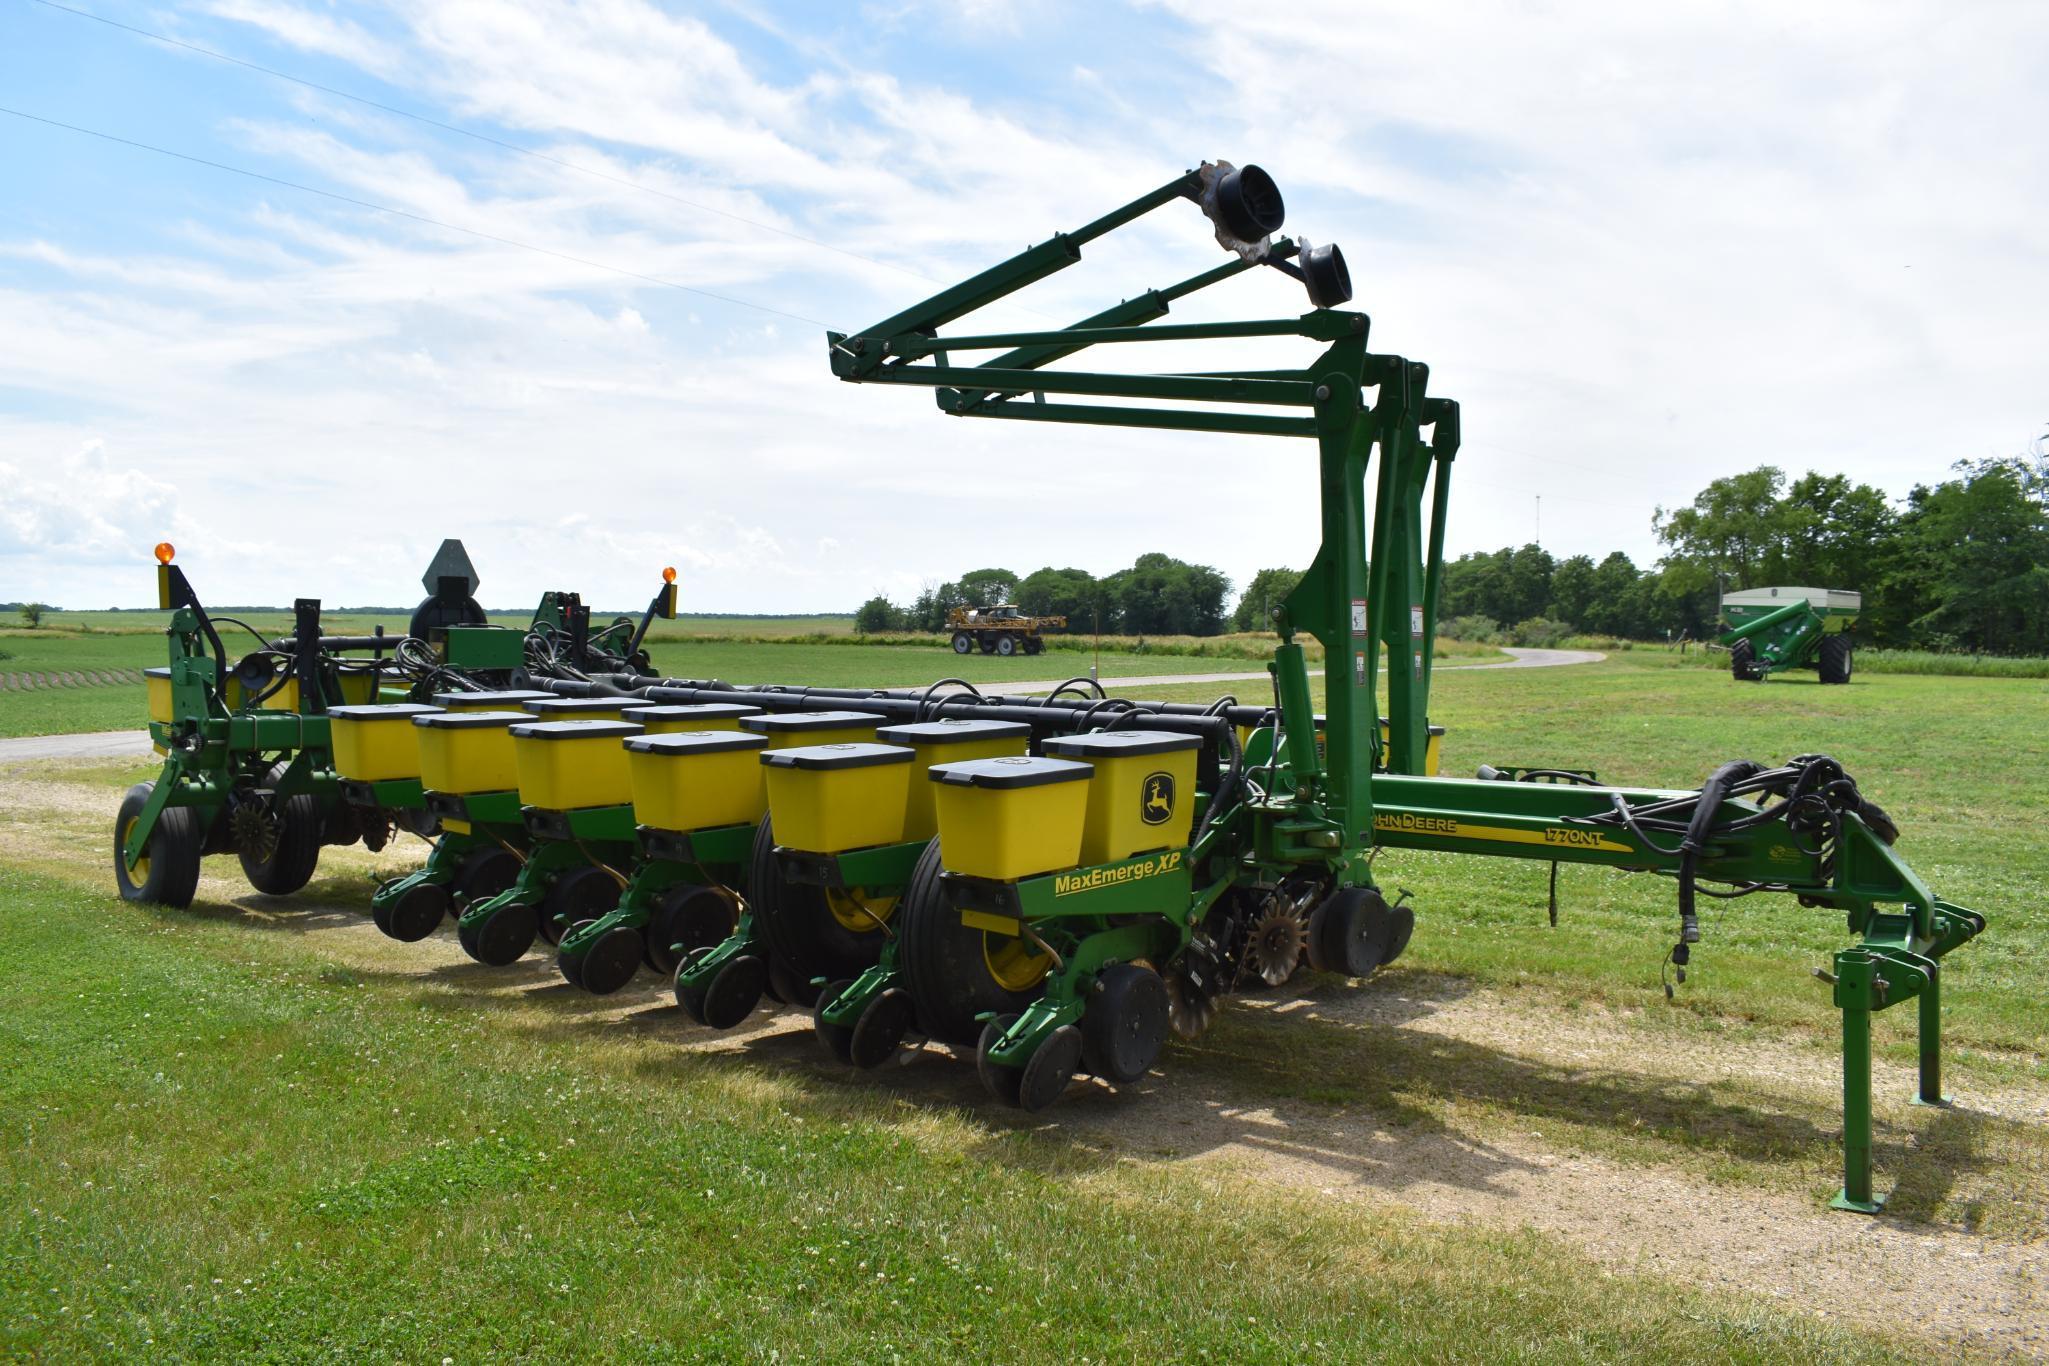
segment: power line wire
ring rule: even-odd
[[[380,213],[387,214],[502,245],[534,252],[559,260],[831,330],[829,323],[719,292],[688,285],[470,227],[450,223],[406,210],[295,182],[247,169],[0,105],[0,113],[65,130]]]
[[[708,213],[932,284],[941,283],[914,270],[784,228],[778,227],[506,140],[365,97],[213,49],[48,0],[30,0],[46,8],[79,17],[159,43],[227,63],[530,158],[606,182]]]

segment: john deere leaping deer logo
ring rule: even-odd
[[[1171,818],[1173,812],[1175,788],[1174,777],[1170,774],[1162,771],[1152,773],[1145,779],[1142,788],[1141,818],[1148,825],[1161,825]]]

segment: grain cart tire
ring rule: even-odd
[[[1340,889],[1325,900],[1310,917],[1310,939],[1313,967],[1353,977],[1367,977],[1395,955],[1397,938],[1404,940],[1401,919],[1389,907],[1377,889],[1352,887]],[[1413,914],[1406,919],[1412,929]]]
[[[451,881],[451,892],[457,905],[466,906],[487,900],[510,888],[517,879],[521,861],[513,854],[504,848],[487,847],[472,850],[459,863]]]
[[[850,1027],[833,1024],[826,1019],[825,1012],[853,983],[851,978],[830,983],[820,991],[812,1011],[814,1034],[840,1063],[850,1063],[853,1031]]]
[[[114,860],[118,891],[123,900],[153,903],[180,910],[190,905],[195,894],[200,868],[203,839],[197,811],[189,807],[166,807],[160,814],[142,857],[131,872],[122,854],[125,840],[153,791],[154,781],[136,784],[123,796],[114,827]]]
[[[1010,657],[1018,653],[1018,643],[1015,637],[1009,633],[1001,633],[996,637],[994,649],[996,654],[1002,657]]]
[[[1144,1075],[1156,1061],[1169,1031],[1169,1001],[1165,984],[1157,972],[1134,964],[1118,964],[1099,973],[1080,1025],[1084,1064],[1090,1073],[1114,1084],[1129,1084]]]
[[[286,798],[274,811],[275,837],[267,856],[243,848],[236,851],[246,877],[254,889],[269,896],[289,895],[303,888],[315,872],[327,825],[316,796],[303,793]],[[282,760],[267,773],[265,782],[273,786],[281,781],[288,764]]]
[[[1018,1106],[1021,1071],[994,1062],[989,1055],[997,1041],[1020,1017],[1015,1014],[1000,1014],[989,1020],[982,1028],[976,1048],[977,1072],[987,1091],[1005,1104]]]
[[[753,875],[749,885],[753,910],[775,959],[780,961],[797,981],[800,999],[785,997],[792,1004],[808,1005],[816,998],[807,985],[817,979],[853,979],[878,961],[888,936],[884,927],[895,906],[864,899],[858,890],[829,889],[785,880],[773,853],[772,818],[763,818],[757,837]]]
[[[1028,1112],[1035,1113],[1045,1110],[1063,1096],[1082,1061],[1083,1047],[1081,1030],[1073,1025],[1064,1025],[1055,1030],[1042,1042],[1020,1074],[1018,1105]]]
[[[449,890],[438,884],[420,883],[409,889],[399,900],[385,908],[374,918],[379,928],[388,936],[400,942],[417,942],[426,938],[440,925],[451,904]]]
[[[697,948],[713,948],[731,934],[738,920],[733,902],[718,889],[680,882],[665,889],[655,903],[644,936],[646,966],[665,976],[673,973],[681,961]]]
[[[1848,636],[1837,634],[1823,637],[1818,648],[1818,670],[1821,683],[1834,685],[1847,684],[1851,678],[1853,662],[1853,643]]]
[[[1763,676],[1755,661],[1755,648],[1750,640],[1739,640],[1730,647],[1730,663],[1732,676],[1739,681],[1759,681]]]
[[[967,632],[955,632],[951,638],[951,647],[956,655],[966,655],[972,653],[975,647],[975,640]]]
[[[977,1040],[982,1013],[1021,1014],[1041,993],[1043,978],[1052,961],[1027,941],[963,925],[959,913],[948,905],[941,891],[939,847],[935,839],[917,863],[898,914],[898,963],[915,1004],[919,1028],[930,1038],[961,1046]]]

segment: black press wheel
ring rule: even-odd
[[[499,847],[480,847],[463,856],[452,879],[451,888],[457,905],[466,906],[482,902],[510,888],[516,880],[521,866],[518,858],[509,850]]]
[[[709,1027],[721,1030],[733,1028],[743,1022],[760,1003],[767,980],[767,967],[761,958],[750,954],[738,956],[726,962],[703,991],[699,1021]]]
[[[1380,893],[1374,888],[1341,888],[1322,902],[1311,916],[1309,933],[1312,967],[1353,977],[1365,977],[1395,957],[1404,948],[1413,929],[1413,912],[1404,907],[1397,911],[1390,908]]]
[[[1040,994],[1051,959],[1029,941],[963,926],[959,912],[948,906],[941,891],[939,847],[935,839],[916,865],[898,914],[898,961],[923,1034],[946,1043],[964,1045],[974,1042],[982,1031],[982,1013],[1020,1015]]]
[[[830,1023],[825,1016],[826,1010],[853,984],[851,979],[832,982],[822,989],[813,1008],[813,1032],[837,1060],[843,1063],[851,1062],[851,1047],[853,1032],[851,1028]]]
[[[1063,1096],[1082,1061],[1083,1043],[1081,1031],[1075,1025],[1063,1025],[1051,1033],[1033,1054],[1020,1074],[1018,1105],[1028,1112],[1036,1113],[1045,1110]]]
[[[1166,987],[1158,972],[1135,964],[1117,964],[1099,973],[1081,1023],[1082,1056],[1088,1072],[1118,1085],[1129,1084],[1144,1075],[1157,1059],[1169,1031],[1169,1002]]]
[[[566,930],[582,921],[596,920],[617,907],[621,889],[611,874],[595,866],[586,866],[568,870],[553,880],[543,896],[539,910],[538,933],[549,944],[559,944]]]
[[[681,959],[697,948],[710,949],[722,941],[736,928],[737,912],[732,899],[720,889],[681,882],[664,890],[658,897],[645,932],[644,943],[645,962],[653,970],[664,975],[673,973]]]
[[[537,916],[534,906],[513,902],[499,908],[469,935],[459,934],[459,940],[476,960],[490,966],[506,966],[519,960],[532,946],[537,935]]]
[[[1838,634],[1824,636],[1819,645],[1817,663],[1821,684],[1847,684],[1851,678],[1853,662],[1853,642],[1849,636]]]
[[[1015,1014],[999,1014],[982,1026],[976,1049],[976,1064],[979,1077],[990,1094],[1007,1105],[1018,1106],[1022,1071],[996,1063],[989,1054],[1001,1036],[1020,1018]]]
[[[951,647],[956,655],[967,655],[974,651],[976,642],[972,636],[965,632],[955,632],[951,638]]]
[[[865,1069],[873,1068],[896,1056],[915,1023],[915,1007],[908,992],[892,987],[879,994],[865,1007],[852,1029],[848,1059],[854,1066]]]
[[[289,895],[306,886],[316,868],[327,825],[317,798],[303,792],[277,802],[270,816],[271,838],[265,839],[268,851],[240,849],[239,860],[249,883],[260,893],[276,896]],[[265,782],[276,785],[290,765],[282,760],[269,771]]]
[[[130,788],[124,796],[114,825],[114,859],[117,885],[121,898],[183,909],[192,903],[199,876],[203,835],[195,809],[187,807],[168,807],[160,814],[141,859],[131,871],[126,865],[122,849],[155,785],[145,781]]]
[[[622,925],[613,927],[600,936],[584,950],[577,985],[595,995],[610,995],[626,985],[640,967],[644,956],[644,942],[641,930]]]
[[[390,937],[401,942],[417,942],[431,935],[440,925],[451,904],[448,888],[432,883],[420,883],[412,887],[397,900],[383,909],[381,915],[373,916],[381,930]]]
[[[787,1002],[804,1006],[816,998],[808,983],[821,978],[831,981],[855,978],[878,961],[887,936],[883,927],[896,908],[892,899],[786,881],[775,857],[772,819],[763,819],[757,835],[749,887],[752,910],[774,958],[792,978]],[[785,984],[778,980],[776,989],[781,996]]]

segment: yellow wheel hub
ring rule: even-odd
[[[878,933],[893,915],[900,897],[868,897],[858,890],[831,888],[826,891],[828,909],[836,921],[844,928],[853,933]]]
[[[1001,935],[986,931],[983,935],[983,957],[991,978],[1004,989],[1013,993],[1029,991],[1041,983],[1052,965],[1052,957],[1021,937]]]
[[[150,868],[150,860],[146,847],[129,872],[130,880],[138,886],[148,881]],[[130,836],[136,824],[136,819],[132,817],[122,824],[119,833],[120,848],[125,851]]]

